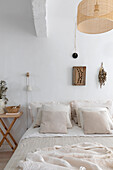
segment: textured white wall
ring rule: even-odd
[[[8,85],[9,89],[7,94],[9,99],[9,104],[20,104],[25,106],[26,102],[26,98],[25,85],[26,82],[24,74],[28,71],[31,73],[31,82],[33,90],[32,94],[30,94],[30,101],[69,101],[75,99],[113,99],[113,95],[112,91],[113,85],[112,67],[113,59],[113,30],[105,34],[97,35],[89,35],[77,32],[77,47],[79,55],[79,59],[75,60],[71,57],[73,51],[74,43],[74,30],[75,26],[76,6],[79,1],[71,0],[47,0],[47,14],[48,34],[48,38],[38,38],[35,36],[35,32],[33,24],[31,4],[30,0],[0,0],[0,69],[0,79],[6,80]],[[87,68],[87,79],[86,86],[78,87],[72,86],[72,66],[81,66],[86,64]],[[106,86],[100,89],[97,79],[98,77],[98,73],[101,62],[104,62],[105,69],[108,73],[108,76]],[[26,116],[24,111],[24,114],[17,123],[14,128],[12,133],[15,133],[17,141],[19,140],[21,136],[24,132],[26,128],[25,120]]]

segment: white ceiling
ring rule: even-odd
[[[54,17],[61,18],[67,18],[67,19],[71,18],[75,19],[76,14],[77,10],[77,6],[80,1],[81,0],[0,0],[0,16],[5,17],[3,18],[8,18],[8,15],[12,15],[12,18],[18,18],[27,19],[31,22],[33,17],[34,19],[34,24],[37,36],[39,37],[44,36],[46,36],[46,31],[47,23],[45,19],[50,18],[56,18]],[[43,9],[42,11],[39,9],[40,7],[39,3],[43,4],[44,7],[45,3],[46,1],[46,6],[45,11],[43,7],[42,9]],[[36,5],[33,5],[34,4]]]
[[[47,13],[49,16],[50,17],[59,17],[70,18],[71,16],[71,19],[74,15],[73,14],[77,15],[76,14],[77,10],[77,4],[81,1],[79,0],[46,0],[47,2]],[[62,9],[61,7],[62,5]]]

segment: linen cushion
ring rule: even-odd
[[[99,107],[82,107],[77,109],[77,114],[78,126],[83,128],[83,122],[82,111],[88,111],[92,112],[103,111],[108,111],[108,115],[109,113],[109,112],[107,108]]]
[[[66,112],[67,118],[67,128],[72,128],[71,117],[71,110],[70,105],[62,104],[46,104],[42,106],[42,110],[47,111],[60,112]]]
[[[107,112],[105,111],[89,112],[91,111],[84,111],[82,112],[83,116],[83,125],[84,133],[87,134],[107,134],[111,133],[111,130],[109,122],[109,117]]]
[[[110,114],[113,115],[113,101],[112,100],[104,101],[91,101],[87,100],[81,101],[75,101],[77,100],[73,101],[70,103],[72,112],[72,117],[74,121],[75,119],[75,123],[79,123],[77,122],[79,121],[77,115],[78,117],[77,113],[78,109],[82,107],[101,107],[109,109]]]
[[[45,111],[43,109],[42,113],[42,117],[40,129],[40,133],[59,133],[63,134],[67,133],[67,119],[66,112],[61,112]]]
[[[50,102],[42,103],[40,102],[34,102],[30,103],[29,108],[30,108],[30,112],[32,117],[32,122],[34,123],[34,127],[39,127],[41,123],[41,112],[43,103],[44,105],[60,104],[58,102],[52,101]]]

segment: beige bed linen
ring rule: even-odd
[[[19,161],[18,166],[20,169],[25,170],[82,170],[80,169],[89,170],[113,170],[113,149],[106,147],[103,145],[97,143],[93,143],[85,142],[81,144],[77,144],[71,145],[61,146],[47,147],[43,149],[39,149],[36,151],[28,154],[26,158],[26,160],[22,161],[24,160]]]
[[[19,160],[24,160],[27,155],[27,153],[32,152],[34,152],[37,148],[52,147],[55,145],[61,145],[63,146],[67,144],[69,145],[78,144],[76,143],[90,142],[94,143],[95,142],[100,143],[108,147],[113,147],[113,137],[101,137],[97,136],[99,137],[55,137],[37,138],[33,138],[23,139],[19,144],[15,152],[10,160],[4,170],[16,170],[19,168],[16,168],[17,164],[18,164]]]

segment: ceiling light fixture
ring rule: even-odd
[[[80,32],[91,34],[96,34],[103,33],[109,31],[113,29],[113,0],[83,0],[79,3],[78,7],[77,22],[77,27]]]

